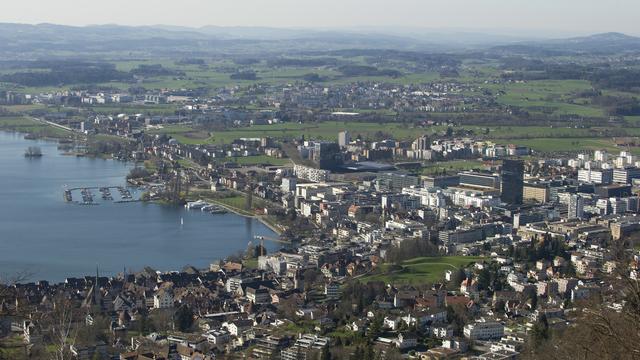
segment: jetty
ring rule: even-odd
[[[98,205],[99,203],[95,201],[94,191],[99,192],[101,200],[116,203],[122,203],[137,202],[141,200],[135,198],[128,188],[121,186],[95,186],[93,187],[81,187],[65,188],[63,192],[63,198],[65,202],[83,205]],[[74,201],[74,193],[81,196],[82,200],[80,201]],[[119,197],[115,196],[113,195],[118,193]],[[81,194],[77,194],[78,191]]]

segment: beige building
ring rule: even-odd
[[[548,186],[540,184],[529,183],[525,183],[523,187],[523,198],[526,200],[535,200],[540,203],[546,203],[549,201],[550,193]]]

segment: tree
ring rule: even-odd
[[[194,320],[194,314],[192,310],[189,306],[184,305],[178,308],[174,316],[174,320],[177,327],[179,331],[184,332],[189,332],[193,326]]]
[[[350,359],[353,360],[364,360],[364,350],[359,346],[357,346],[354,352],[351,356]]]
[[[328,346],[324,346],[318,357],[318,360],[331,360],[332,358],[331,353]]]
[[[70,351],[70,345],[74,344],[76,334],[73,330],[74,310],[70,301],[62,297],[60,297],[54,300],[55,304],[54,310],[50,315],[50,319],[51,339],[55,350],[52,356],[56,360],[62,360],[71,359],[72,355]]]
[[[479,272],[478,277],[478,288],[481,290],[486,290],[490,287],[491,283],[491,273],[487,266],[486,266]]]
[[[303,274],[305,290],[307,290],[311,289],[316,281],[317,281],[319,274],[318,270],[314,269],[307,269]]]
[[[374,340],[379,337],[379,335],[382,333],[382,329],[384,320],[383,316],[380,314],[376,314],[368,330],[367,337],[370,343],[373,343]]]
[[[452,273],[449,289],[455,289],[459,288],[460,284],[466,279],[466,273],[463,267],[460,267]]]
[[[546,316],[542,315],[534,325],[531,332],[531,340],[534,345],[538,346],[544,341],[548,339],[550,335],[549,330],[548,322]]]
[[[145,335],[151,332],[155,331],[155,327],[152,321],[151,322],[146,314],[142,314],[138,320],[137,325],[137,330],[141,335]]]
[[[263,256],[267,255],[267,249],[261,244],[259,244],[255,246],[253,257],[256,258],[260,257],[258,256]]]

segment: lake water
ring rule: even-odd
[[[63,202],[63,187],[125,186],[125,177],[132,165],[114,160],[96,159],[61,155],[55,142],[26,140],[21,134],[0,132],[0,274],[5,276],[24,271],[31,273],[30,281],[42,280],[61,281],[65,278],[95,274],[96,264],[100,269],[101,275],[112,276],[124,270],[135,271],[148,266],[160,271],[181,270],[186,264],[205,268],[213,261],[245,249],[255,235],[276,236],[273,232],[258,221],[233,214],[214,215],[195,210],[188,211],[181,207],[138,202],[125,204],[108,203],[92,206],[84,206]],[[28,146],[40,146],[44,155],[40,158],[26,158],[23,153]],[[74,192],[74,200],[81,200],[79,192]],[[100,193],[94,189],[95,198],[100,200]],[[265,243],[266,248],[278,247]],[[119,193],[113,189],[114,197]],[[181,227],[181,217],[185,222]]]

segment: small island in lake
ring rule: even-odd
[[[25,157],[39,157],[43,156],[42,152],[40,148],[35,146],[29,146],[25,152]]]

